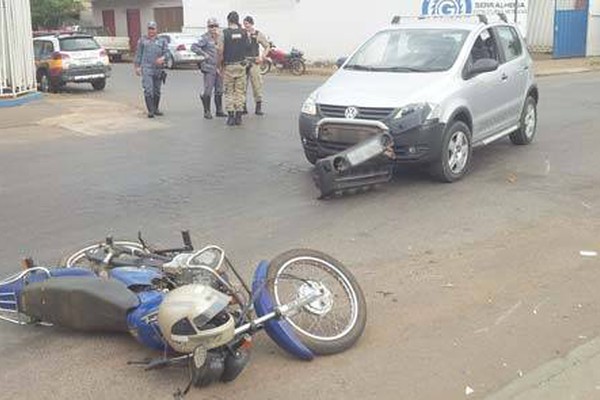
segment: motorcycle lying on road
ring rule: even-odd
[[[270,49],[266,56],[266,58],[260,66],[260,73],[263,75],[267,74],[274,65],[279,70],[289,70],[294,75],[298,76],[304,74],[306,70],[306,65],[303,52],[294,48],[288,53],[283,50],[278,48],[272,43],[270,43]]]
[[[143,345],[162,352],[161,357],[141,363],[149,370],[174,365],[187,365],[191,371],[191,379],[182,396],[193,386],[202,387],[218,381],[227,382],[234,380],[248,363],[253,335],[262,330],[283,350],[302,360],[312,360],[314,356],[339,353],[351,347],[360,338],[366,323],[366,302],[360,287],[350,271],[339,261],[319,251],[304,249],[289,250],[268,261],[261,261],[255,269],[252,285],[248,287],[221,248],[212,244],[197,251],[193,248],[188,231],[183,231],[183,248],[158,250],[149,247],[139,235],[138,241],[114,241],[109,237],[104,242],[85,247],[68,256],[61,267],[48,268],[26,263],[23,271],[0,281],[0,319],[22,325],[36,324],[53,325],[89,332],[128,332]]]

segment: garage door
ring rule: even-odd
[[[183,7],[167,7],[163,8],[154,8],[154,18],[157,23],[159,32],[181,32],[183,24]]]

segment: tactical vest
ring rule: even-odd
[[[225,63],[234,63],[243,61],[245,58],[247,53],[247,49],[244,32],[238,28],[227,28],[223,30],[224,41],[223,58]]]
[[[258,40],[259,31],[256,30],[255,32],[249,35],[248,52],[249,56],[254,57],[258,57],[260,54],[260,52]]]

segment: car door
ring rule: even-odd
[[[505,78],[503,86],[503,90],[506,92],[507,100],[503,108],[502,120],[503,119],[502,129],[507,129],[518,125],[527,89],[527,84],[529,72],[529,64],[519,36],[514,27],[510,26],[498,26],[493,29],[497,36],[502,58],[502,63],[499,69]]]
[[[482,30],[471,47],[470,53],[464,69],[465,73],[463,74],[464,84],[462,93],[472,114],[473,124],[473,142],[477,142],[497,132],[501,123],[501,110],[507,99],[506,93],[502,93],[503,80],[501,70],[482,73],[474,76],[465,75],[468,70],[479,59],[492,59],[500,62],[499,52],[491,27]]]

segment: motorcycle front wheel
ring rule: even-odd
[[[271,61],[265,60],[259,67],[259,71],[261,75],[265,75],[270,72],[272,65]]]
[[[292,74],[298,76],[302,75],[305,73],[306,67],[304,61],[300,59],[298,59],[292,61],[290,67]]]
[[[276,306],[288,304],[318,289],[325,293],[314,301],[298,309],[296,313],[284,317],[300,341],[316,355],[326,355],[339,353],[353,346],[360,337],[365,328],[367,315],[366,302],[362,291],[353,275],[341,262],[320,251],[304,249],[294,249],[279,255],[270,262],[267,273],[267,288]]]

